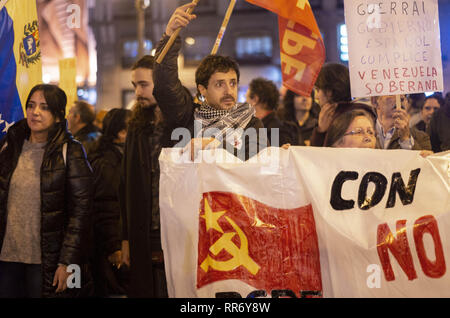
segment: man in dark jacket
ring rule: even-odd
[[[85,149],[88,150],[90,146],[93,142],[99,138],[100,134],[99,130],[93,123],[95,119],[95,114],[94,107],[86,102],[82,101],[76,101],[72,107],[71,107],[67,117],[68,124],[68,128],[71,132],[76,140],[80,141]]]
[[[183,87],[178,77],[177,57],[181,46],[181,41],[178,37],[160,65],[156,62],[153,76],[155,84],[154,95],[163,114],[166,123],[170,129],[185,128],[186,132],[181,141],[177,142],[176,146],[184,146],[190,143],[192,160],[197,150],[201,149],[222,147],[241,159],[246,160],[256,154],[267,145],[267,138],[259,138],[258,129],[263,127],[261,121],[254,116],[254,109],[246,103],[242,104],[237,103],[237,97],[239,77],[239,68],[236,62],[231,58],[217,55],[211,55],[204,58],[197,70],[195,75],[197,88],[201,105],[194,103],[190,95]],[[169,21],[165,33],[156,50],[156,56],[158,57],[172,34],[180,27],[185,27],[196,16],[184,12],[193,6],[192,2],[176,9]]]
[[[123,262],[130,267],[129,297],[167,297],[167,290],[160,236],[159,199],[159,167],[158,158],[161,150],[162,142],[163,128],[159,109],[153,96],[153,81],[152,77],[154,60],[152,56],[146,55],[135,63],[132,69],[132,83],[135,88],[136,100],[128,128],[122,165],[122,173],[119,188],[119,200],[122,218],[122,252]]]
[[[255,108],[255,116],[260,119],[267,130],[267,135],[271,146],[281,146],[285,144],[290,144],[295,145],[297,138],[297,132],[295,128],[279,119],[275,112],[278,106],[279,96],[279,92],[276,86],[272,81],[262,78],[255,78],[250,82],[246,97],[247,102]]]
[[[405,103],[407,102],[405,97],[402,95],[402,106],[397,109],[396,104],[396,96],[394,95],[384,96],[372,96],[371,101],[377,112],[377,119],[376,123],[377,137],[379,144],[382,149],[396,149],[419,150],[431,150],[431,145],[429,136],[425,133],[414,128],[409,128],[409,117],[406,110]]]

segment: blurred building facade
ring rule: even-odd
[[[97,110],[106,108],[131,106],[134,95],[131,79],[130,68],[138,56],[137,27],[137,16],[134,0],[95,0],[95,4],[89,8],[89,21],[96,38],[97,48]],[[250,4],[243,0],[238,0],[218,53],[234,57],[240,63],[241,77],[239,97],[243,99],[250,81],[257,76],[263,76],[272,80],[281,87],[280,56],[277,15]],[[197,18],[188,27],[180,33],[183,43],[180,60],[180,78],[183,84],[194,93],[196,90],[194,77],[196,68],[202,58],[210,53],[229,3],[225,0],[201,0],[195,11]],[[323,37],[326,49],[326,61],[340,62],[346,64],[345,30],[342,26],[345,22],[343,0],[309,0]],[[150,5],[145,11],[145,31],[144,52],[149,55],[156,46],[164,31],[167,23],[175,8],[188,2],[187,0],[146,0]],[[449,33],[442,30],[450,30],[450,0],[439,0],[441,35],[445,91],[450,91]]]
[[[49,83],[58,84],[60,80],[59,60],[67,58],[76,58],[76,83],[79,88],[87,93],[81,99],[96,102],[96,82],[97,68],[96,70],[97,56],[95,38],[91,28],[89,26],[89,7],[95,5],[95,0],[37,0],[37,7],[42,55],[42,65],[43,83]]]

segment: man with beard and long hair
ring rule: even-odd
[[[161,64],[156,63],[154,71],[154,94],[168,127],[172,129],[185,128],[187,132],[175,146],[187,146],[191,149],[191,160],[200,149],[223,148],[243,160],[247,160],[267,146],[267,136],[259,136],[259,128],[263,128],[262,121],[255,117],[255,110],[247,103],[237,103],[239,76],[239,66],[232,58],[218,55],[208,55],[202,61],[196,71],[195,78],[200,104],[195,103],[183,87],[178,77],[177,57],[182,45],[179,35],[170,49]],[[185,12],[195,4],[190,3],[176,9],[169,21],[164,34],[156,50],[156,57],[160,55],[169,38],[177,29],[186,27],[196,16]]]
[[[163,131],[163,126],[158,106],[152,92],[154,87],[152,77],[154,60],[152,56],[146,55],[133,64],[131,76],[133,85],[135,89],[136,101],[129,123],[122,165],[122,171],[119,189],[119,197],[122,219],[122,263],[130,267],[129,287],[127,293],[129,297],[167,297],[167,292],[160,236],[159,200],[159,168],[158,157],[161,151]]]

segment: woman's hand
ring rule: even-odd
[[[118,250],[108,256],[108,260],[113,266],[117,266],[117,268],[120,268],[123,262],[122,261],[122,254],[121,250]]]
[[[420,154],[423,158],[427,158],[426,157],[433,154],[433,151],[426,150],[422,150],[420,153]]]
[[[66,288],[67,290],[67,280],[71,273],[67,273],[67,266],[65,265],[59,265],[55,273],[52,286],[57,286],[56,293],[63,292]]]
[[[130,255],[129,246],[129,242],[128,240],[124,240],[122,241],[121,258],[121,264],[124,264],[130,267]]]
[[[318,132],[323,133],[327,132],[329,127],[332,123],[337,105],[336,103],[326,103],[321,109],[318,120]]]

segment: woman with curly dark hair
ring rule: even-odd
[[[56,86],[42,84],[32,88],[26,102],[26,118],[15,123],[0,142],[0,297],[64,297],[87,296],[90,284],[87,255],[92,197],[92,173],[81,144],[73,139],[67,128],[67,122],[64,118],[67,99],[65,92]],[[68,278],[73,267],[81,278],[81,285],[77,285],[75,277],[75,286],[68,286]]]

